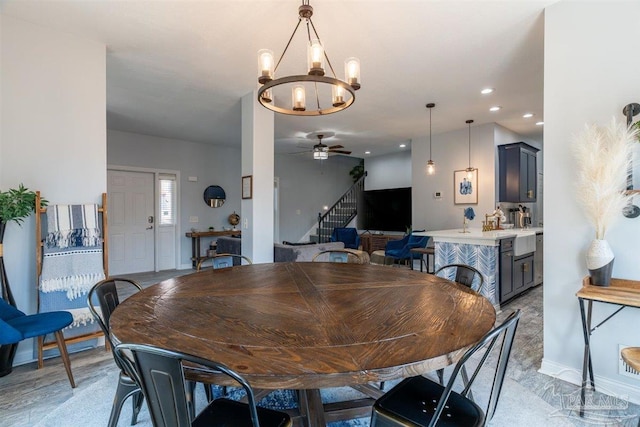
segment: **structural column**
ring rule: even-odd
[[[243,97],[241,102],[242,116],[242,177],[251,177],[250,181],[252,188],[248,188],[249,179],[243,178],[243,185],[241,209],[242,239],[242,254],[251,258],[254,263],[266,263],[273,262],[274,218],[274,113],[261,106],[257,101],[257,92],[253,91]]]

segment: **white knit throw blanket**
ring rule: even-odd
[[[63,309],[71,313],[73,317],[73,321],[67,328],[71,329],[75,327],[86,326],[87,324],[94,323],[95,319],[89,309],[90,308],[78,308],[74,309]]]
[[[40,290],[43,292],[66,291],[68,299],[72,300],[88,292],[94,284],[105,278],[103,267],[103,253],[102,248],[70,248],[64,251],[48,252],[46,249],[43,257],[42,272],[40,283]]]

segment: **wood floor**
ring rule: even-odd
[[[35,363],[15,367],[10,375],[0,378],[0,427],[21,427],[32,426],[47,414],[73,396],[75,392],[85,389],[111,372],[117,372],[111,353],[99,348],[71,354],[71,362],[77,388],[71,389],[60,358],[46,359],[44,369],[36,369]],[[522,313],[507,375],[524,387],[545,398],[540,391],[550,378],[537,372],[543,355],[542,334],[542,299],[543,287],[539,286],[527,292],[504,306],[497,320],[503,320],[511,311],[520,308]],[[164,279],[192,272],[192,269],[155,274],[129,275],[146,287]],[[635,405],[631,405],[636,413],[640,412]]]

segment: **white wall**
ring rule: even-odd
[[[427,136],[412,139],[412,162],[411,166],[413,189],[412,193],[413,207],[413,228],[431,230],[462,228],[463,209],[469,206],[473,207],[477,217],[469,223],[472,228],[481,228],[485,213],[493,213],[496,194],[495,171],[497,167],[494,137],[495,123],[471,127],[471,166],[478,169],[478,204],[470,205],[455,205],[453,196],[454,186],[454,171],[467,169],[469,162],[469,132],[468,128],[432,136],[432,155],[436,168],[436,173],[430,176],[426,174],[426,164],[429,159],[429,148]],[[442,199],[435,199],[433,194],[437,191],[442,193]]]
[[[317,226],[317,219],[318,213],[323,213],[323,206],[332,206],[352,185],[353,181],[349,173],[353,167],[359,163],[359,158],[336,155],[322,161],[312,159],[309,152],[309,156],[279,154],[275,156],[275,174],[280,180],[280,241],[288,241],[297,242],[306,235],[308,230]],[[365,182],[370,178],[366,177]]]
[[[2,65],[0,76],[1,97],[0,148],[0,188],[4,190],[16,187],[21,183],[33,190],[40,190],[43,196],[54,204],[92,203],[101,201],[101,194],[106,191],[106,77],[105,46],[3,15],[0,32]],[[8,277],[18,308],[32,314],[36,309],[35,247],[33,215],[20,227],[13,223],[7,227],[4,244],[4,258]],[[15,362],[32,360],[32,339],[20,344]]]
[[[411,150],[407,148],[406,151],[382,156],[370,157],[365,158],[365,169],[367,172],[367,176],[365,180],[365,191],[372,190],[411,187]]]
[[[613,116],[623,121],[622,108],[630,102],[640,102],[640,88],[635,70],[640,69],[640,59],[635,50],[640,13],[640,2],[575,2],[563,1],[547,8],[545,14],[545,80],[544,100],[545,124],[544,145],[545,185],[544,298],[544,349],[543,372],[577,380],[582,365],[583,340],[576,292],[580,289],[582,278],[588,274],[584,258],[586,248],[595,235],[572,195],[576,164],[570,152],[570,140],[583,130],[585,123],[607,124]],[[633,400],[640,400],[636,380],[617,375],[618,343],[640,345],[640,336],[635,329],[640,321],[640,311],[627,308],[593,333],[592,341],[593,362],[596,384],[617,394],[626,394],[633,385],[636,394],[630,393]],[[638,243],[640,239],[640,219],[628,219],[621,217],[620,222],[610,230],[606,236],[615,254],[614,277],[640,280]],[[617,308],[599,303],[594,309],[594,325],[605,318]],[[640,173],[640,168],[636,163],[635,174]]]

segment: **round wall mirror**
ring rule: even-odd
[[[209,206],[213,208],[221,207],[224,204],[226,197],[225,191],[221,187],[216,185],[213,185],[206,188],[203,196],[205,203]]]

